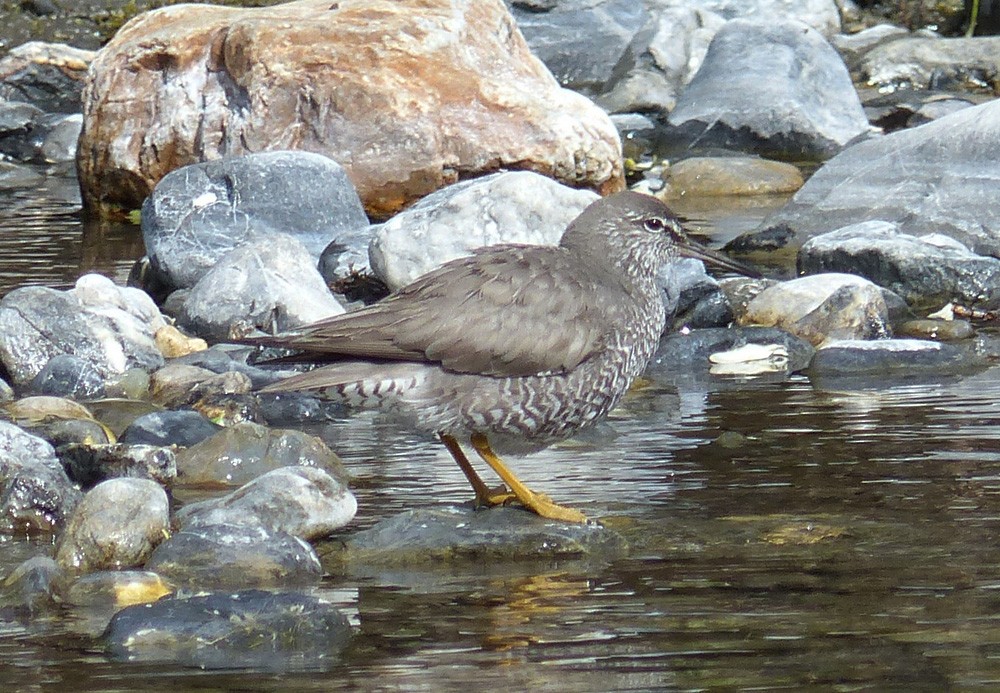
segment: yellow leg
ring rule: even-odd
[[[468,480],[474,491],[476,504],[477,507],[492,507],[505,504],[517,498],[505,487],[494,489],[489,488],[474,469],[455,438],[443,433],[438,435]]]
[[[506,484],[518,501],[527,509],[545,518],[567,522],[586,523],[587,519],[585,515],[574,509],[558,505],[542,494],[535,493],[526,487],[507,467],[503,462],[493,451],[485,435],[475,432],[471,437],[471,443],[480,456]]]

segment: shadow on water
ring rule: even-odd
[[[108,661],[95,641],[75,636],[65,617],[29,622],[0,615],[0,690],[45,690],[69,686],[74,690],[469,690],[470,686],[546,691],[705,689],[937,690],[996,687],[1000,678],[1000,564],[995,539],[1000,529],[1000,368],[970,376],[920,384],[873,383],[869,389],[848,389],[795,377],[785,382],[656,383],[631,394],[608,422],[563,444],[511,463],[528,484],[601,519],[631,543],[627,556],[601,561],[460,562],[329,575],[320,591],[352,614],[358,633],[342,658],[255,672],[214,672]],[[453,504],[469,497],[465,480],[440,445],[368,413],[316,429],[347,462],[361,507],[352,532],[408,508]],[[0,544],[0,575],[50,547],[9,540]],[[52,257],[53,248],[41,244],[39,256]],[[20,227],[47,224],[34,217]]]

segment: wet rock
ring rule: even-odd
[[[846,68],[839,56],[818,32],[794,21],[765,22],[733,19],[716,34],[700,69],[683,92],[669,118],[669,136],[676,146],[722,147],[781,157],[829,158],[852,140],[869,132],[869,125]]]
[[[426,197],[412,207],[392,218],[376,230],[370,249],[371,266],[378,277],[393,291],[452,259],[469,255],[477,248],[503,243],[556,245],[569,223],[598,197],[591,192],[572,189],[535,173],[525,172],[509,172],[455,184]]]
[[[91,362],[71,354],[58,354],[49,360],[32,380],[27,389],[34,394],[79,399],[102,398],[105,394],[104,381],[100,372]]]
[[[158,446],[176,445],[180,447],[190,447],[217,433],[221,428],[198,412],[190,410],[152,412],[136,418],[125,430],[120,437],[120,442],[131,445]]]
[[[57,602],[60,583],[64,574],[55,560],[47,556],[35,556],[21,563],[0,582],[0,609],[11,609],[16,613],[23,613],[29,617],[52,608]]]
[[[241,372],[229,371],[218,373],[202,368],[172,362],[152,374],[150,392],[153,401],[166,407],[177,407],[191,404],[206,396],[221,393],[249,393],[253,387],[249,377]]]
[[[134,400],[143,399],[148,396],[150,385],[150,373],[142,368],[134,367],[126,369],[120,376],[114,377],[105,385],[105,391],[108,397]]]
[[[221,524],[230,525],[261,525],[308,540],[324,537],[350,522],[357,510],[357,501],[343,481],[321,469],[302,466],[280,468],[264,474],[224,497],[187,505],[178,512],[176,519],[183,529]]]
[[[84,405],[66,398],[39,395],[22,398],[4,405],[3,409],[11,419],[22,425],[37,425],[52,420],[71,420],[76,419],[93,420],[93,413]]]
[[[133,605],[154,602],[173,591],[173,587],[156,573],[149,571],[126,570],[124,571],[100,571],[81,576],[72,583],[62,594],[66,602],[75,606],[100,606],[117,610]]]
[[[51,445],[40,438],[29,434],[12,424],[0,420],[0,533],[52,533],[61,527],[80,500],[82,495],[69,479],[57,458]]]
[[[333,297],[315,266],[315,260],[294,238],[275,233],[264,236],[256,236],[225,255],[201,277],[186,295],[178,315],[181,324],[195,333],[216,340],[224,340],[236,334],[245,334],[250,326],[273,332],[287,331],[344,312],[343,306]]]
[[[115,207],[134,208],[166,173],[189,163],[268,149],[294,149],[321,152],[344,164],[369,214],[382,219],[442,186],[504,168],[532,169],[573,186],[611,192],[623,188],[619,142],[608,116],[584,97],[564,89],[532,54],[501,0],[456,5],[448,1],[343,0],[334,6],[326,0],[303,0],[267,8],[173,7],[147,13],[118,32],[92,63],[84,99],[84,127],[80,145],[80,181],[86,208],[100,212]],[[225,50],[217,41],[225,34]]]
[[[146,563],[146,569],[154,571],[178,584],[202,589],[207,588],[261,587],[311,585],[318,582],[323,573],[319,560],[311,546],[300,538],[260,525],[215,525],[195,527],[177,532],[158,546]]]
[[[431,562],[446,560],[482,560],[574,558],[588,556],[613,556],[625,551],[625,540],[617,533],[596,525],[566,524],[544,519],[521,509],[501,507],[478,511],[467,508],[453,507],[441,509],[426,509],[406,511],[351,536],[346,543],[345,553],[338,558],[352,562],[391,564]]]
[[[888,337],[890,332],[888,310],[882,291],[872,282],[854,275],[829,273],[809,276],[781,283],[764,290],[749,303],[741,321],[745,325],[751,324],[780,327],[816,345],[834,339],[872,339]]]
[[[788,245],[796,249],[812,237],[863,221],[880,220],[898,223],[900,232],[916,236],[939,232],[960,241],[977,254],[1000,256],[1000,208],[995,203],[995,192],[1000,181],[1000,174],[994,162],[1000,157],[1000,101],[995,100],[944,117],[917,128],[898,131],[886,136],[855,144],[824,164],[783,209],[769,217],[761,228],[788,227],[795,232]]]
[[[757,368],[753,375],[774,374],[784,377],[808,367],[815,350],[809,342],[779,328],[749,326],[751,327],[698,329],[685,333],[676,332],[664,336],[645,375],[657,381],[671,383],[695,383],[709,379],[719,371],[712,362],[711,357],[715,354],[733,351],[749,345],[763,346],[778,345],[784,353],[783,358],[774,357],[775,351],[771,350],[766,369]]]
[[[860,275],[898,294],[911,306],[931,310],[937,309],[953,300],[968,307],[990,310],[1000,307],[1000,260],[975,254],[950,237],[934,234],[918,237],[900,232],[900,224],[876,220],[851,225],[811,239],[801,247],[798,257],[798,270],[801,275],[825,272],[842,272]]]
[[[58,450],[63,446],[74,444],[91,445],[104,445],[113,442],[114,438],[113,433],[96,420],[88,418],[72,418],[68,419],[50,418],[31,425],[21,423],[23,427],[31,433],[43,438]]]
[[[160,276],[177,288],[192,287],[227,254],[248,241],[272,238],[270,251],[277,251],[291,236],[307,250],[301,268],[315,264],[324,248],[342,233],[367,228],[368,221],[356,191],[342,166],[326,156],[303,151],[270,151],[193,164],[172,172],[161,179],[142,207],[142,229],[149,260]],[[221,294],[216,299],[229,300],[228,296]],[[266,254],[256,260],[267,261]]]
[[[302,392],[289,392],[287,393],[264,393],[256,395],[259,405],[259,415],[269,426],[286,426],[328,421],[348,416],[348,408],[345,402],[323,399]]]
[[[64,354],[73,355],[89,363],[107,380],[131,367],[139,367],[149,370],[162,366],[163,358],[153,339],[154,332],[165,324],[159,311],[146,294],[136,289],[117,287],[107,278],[92,274],[81,277],[73,290],[64,291],[34,286],[23,287],[10,292],[0,302],[0,358],[17,385],[31,381],[53,357]]]
[[[973,337],[976,333],[969,321],[958,319],[949,320],[933,319],[913,319],[896,326],[894,330],[896,336],[943,341],[959,341]]]
[[[702,327],[726,325],[732,321],[733,314],[727,298],[722,291],[718,282],[707,273],[703,262],[692,258],[683,258],[678,262],[662,268],[658,274],[657,280],[663,292],[665,307],[668,315],[673,315],[672,326],[668,322],[668,329],[679,329],[683,327]]]
[[[818,349],[809,369],[810,376],[869,376],[873,375],[896,376],[911,374],[928,374],[941,375],[966,371],[974,367],[963,351],[953,345],[934,341],[911,339],[882,339],[878,340],[846,340],[829,342]]]
[[[874,48],[864,58],[860,69],[868,84],[880,88],[904,88],[919,89],[961,86],[979,88],[989,85],[1000,69],[1000,37],[946,38],[913,36],[899,39]]]
[[[65,44],[31,41],[12,48],[0,61],[0,99],[30,103],[47,113],[77,114],[80,110],[83,85],[89,65],[95,55],[93,51],[79,49]]]
[[[57,543],[55,559],[64,569],[80,573],[92,572],[96,570],[129,568],[142,565],[158,543],[166,537],[169,524],[169,506],[166,494],[160,485],[147,479],[119,478],[102,482],[90,490],[76,507]]]
[[[88,402],[88,409],[92,412],[94,417],[112,432],[116,438],[120,438],[128,426],[139,417],[161,410],[160,406],[146,400],[139,400],[123,398],[115,398]]]
[[[790,164],[751,157],[693,157],[673,163],[668,170],[666,177],[667,189],[658,195],[669,202],[671,198],[689,195],[695,196],[748,195],[791,193],[799,189],[803,183],[803,177],[798,168]]]
[[[57,454],[72,479],[84,488],[88,488],[108,479],[123,477],[153,480],[162,486],[170,486],[177,474],[175,455],[171,449],[165,447],[150,445],[108,444],[100,445],[88,444],[69,444],[58,449]]]
[[[226,428],[198,444],[177,453],[178,484],[193,486],[241,486],[270,471],[284,467],[297,466],[317,467],[340,479],[345,477],[339,457],[318,438],[296,430],[277,430],[247,422]]]
[[[304,594],[245,590],[240,592],[164,598],[152,604],[129,607],[116,614],[109,625],[106,635],[107,648],[112,658],[121,661],[171,664],[202,669],[242,669],[259,671],[312,670],[334,665],[352,633],[348,620],[339,609],[322,599]]]

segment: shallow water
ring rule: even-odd
[[[687,381],[679,391],[662,380],[631,394],[608,422],[550,450],[510,462],[528,484],[584,511],[628,537],[628,556],[600,561],[532,561],[487,565],[463,563],[328,576],[323,591],[352,614],[358,633],[342,658],[303,672],[291,661],[282,672],[215,672],[109,662],[95,641],[72,635],[72,622],[0,622],[0,690],[277,690],[468,690],[473,687],[563,691],[751,689],[894,690],[995,689],[1000,683],[1000,559],[995,538],[1000,527],[1000,367],[966,377],[919,383],[874,383],[866,390],[839,389],[797,376],[786,382]],[[457,503],[470,495],[463,478],[442,447],[370,414],[315,429],[341,454],[355,478],[360,528],[405,509]],[[46,547],[9,540],[0,544],[0,575]]]

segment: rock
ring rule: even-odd
[[[0,98],[9,101],[23,101],[34,105],[47,113],[80,113],[80,96],[90,63],[94,58],[94,52],[59,43],[46,43],[39,41],[29,41],[13,48],[0,61]]]
[[[898,39],[874,48],[864,57],[860,70],[869,85],[879,88],[907,89],[945,88],[957,86],[980,88],[987,85],[1000,69],[1000,36],[965,38],[935,38],[914,36]]]
[[[792,18],[809,26],[826,36],[831,36],[841,30],[840,11],[837,3],[832,0],[797,0],[793,3],[786,0],[698,0],[698,6],[716,13],[729,20],[736,18],[755,17],[771,20],[781,18]]]
[[[864,221],[880,220],[898,223],[900,232],[914,236],[935,233],[947,234],[981,255],[1000,255],[1000,208],[995,203],[995,194],[1000,178],[996,162],[1000,155],[1000,99],[944,116],[926,125],[855,144],[824,164],[783,209],[767,218],[761,228],[788,227],[794,231],[788,247],[797,248],[814,236]]]
[[[153,401],[167,407],[177,407],[191,404],[208,395],[220,393],[249,393],[252,387],[252,382],[246,374],[235,371],[229,371],[218,374],[206,369],[174,362],[156,371],[151,378],[151,397]]]
[[[748,304],[745,315],[741,317],[741,323],[780,327],[816,345],[835,339],[867,339],[886,338],[890,333],[888,309],[881,290],[868,280],[852,275],[830,273],[809,276],[781,283],[764,290]]]
[[[592,193],[568,188],[542,176],[528,172],[512,172],[494,175],[450,186],[427,197],[382,225],[375,233],[370,249],[371,265],[376,274],[392,290],[399,289],[423,274],[452,259],[469,255],[477,248],[503,243],[515,243],[556,245],[570,222],[598,197]]]
[[[160,179],[142,206],[142,232],[150,263],[157,273],[175,288],[191,288],[228,253],[250,240],[271,239],[271,251],[278,250],[291,237],[304,246],[311,258],[302,265],[315,264],[324,248],[341,234],[367,228],[369,224],[356,191],[343,167],[328,157],[308,152],[272,151],[183,166]]]
[[[106,381],[132,367],[151,370],[163,364],[163,358],[153,339],[154,332],[165,324],[159,311],[148,296],[136,289],[117,287],[107,278],[92,274],[81,277],[73,290],[64,292],[44,287],[28,286],[11,291],[0,302],[0,358],[17,385],[31,381],[54,356],[65,354],[73,355],[91,364]]]
[[[89,402],[88,407],[95,419],[99,420],[103,426],[107,427],[119,439],[128,426],[139,417],[162,410],[162,408],[155,404],[146,400],[122,399],[106,399]]]
[[[34,424],[20,424],[31,433],[41,437],[51,444],[58,451],[62,446],[76,444],[89,445],[105,445],[111,443],[114,437],[108,429],[96,420],[85,418],[75,419],[48,418]]]
[[[45,113],[34,105],[15,101],[0,101],[0,154],[11,160],[23,163],[62,163],[74,161],[76,152],[76,139],[81,131],[82,119],[79,114],[66,115]]]
[[[217,433],[221,428],[198,412],[187,410],[153,412],[140,416],[130,423],[119,438],[120,442],[131,445],[142,445],[159,446],[176,445],[180,447],[190,447]]]
[[[93,61],[84,95],[84,126],[80,143],[79,173],[85,208],[99,213],[135,207],[170,170],[223,156],[277,149],[300,149],[324,154],[344,165],[370,215],[382,219],[442,186],[505,168],[531,169],[570,185],[609,193],[623,188],[620,142],[608,116],[584,97],[564,89],[532,54],[501,0],[457,4],[444,0],[301,0],[267,8],[171,7],[147,13],[120,30]]]
[[[214,588],[262,587],[312,585],[318,582],[323,572],[319,560],[311,546],[303,540],[286,533],[269,529],[262,525],[217,525],[194,527],[177,532],[158,546],[146,563],[146,569],[159,573],[177,584],[199,589]]]
[[[71,354],[57,354],[48,361],[28,385],[28,390],[36,395],[63,397],[77,399],[91,399],[103,397],[105,393],[104,380],[97,368],[89,361]]]
[[[150,571],[126,570],[124,571],[100,571],[81,576],[66,589],[63,595],[67,603],[76,606],[91,606],[95,605],[118,609],[137,604],[143,604],[154,602],[173,591],[173,587],[160,576]]]
[[[846,68],[837,53],[818,32],[795,21],[766,22],[734,19],[721,28],[710,45],[701,68],[681,95],[668,120],[671,127],[668,135],[676,147],[723,147],[783,158],[829,158],[849,142],[869,132],[869,125]]]
[[[901,26],[886,24],[880,24],[852,34],[838,34],[830,37],[831,43],[840,53],[848,67],[853,71],[859,68],[864,55],[878,46],[909,35],[908,30]]]
[[[187,486],[241,486],[270,471],[284,467],[303,466],[319,468],[340,479],[346,479],[339,457],[318,438],[297,430],[274,430],[247,421],[224,429],[213,436],[178,453],[178,483]]]
[[[60,528],[80,500],[82,495],[69,479],[50,445],[40,438],[29,434],[10,423],[0,421],[0,533],[50,534]]]
[[[21,563],[0,581],[0,609],[13,609],[16,614],[22,613],[29,618],[54,608],[58,602],[59,585],[63,577],[63,572],[54,559],[47,556],[34,556]]]
[[[208,344],[201,338],[187,336],[173,325],[166,325],[156,331],[154,338],[158,347],[166,359],[178,358],[203,351],[208,350]]]
[[[958,319],[947,320],[933,319],[913,319],[905,322],[895,327],[894,332],[897,337],[909,337],[920,339],[942,341],[958,341],[968,339],[976,335],[970,321]]]
[[[621,554],[625,548],[625,540],[615,532],[596,525],[566,524],[544,519],[518,508],[501,507],[478,511],[467,508],[453,507],[405,511],[353,535],[347,540],[344,554],[337,559],[370,564],[411,564],[449,560],[494,561],[517,559],[560,559],[593,556],[607,557]]]
[[[669,202],[673,198],[688,196],[751,195],[792,193],[803,185],[803,177],[798,168],[790,164],[751,157],[693,157],[671,164],[665,177],[667,188],[657,196]]]
[[[222,257],[215,266],[202,276],[186,296],[178,317],[183,326],[200,335],[218,340],[232,338],[233,332],[245,334],[250,326],[264,329],[269,332],[287,331],[344,312],[344,308],[329,291],[313,260],[303,246],[291,237],[275,234],[248,241]]]
[[[147,479],[117,478],[102,482],[89,491],[73,512],[56,546],[56,560],[64,569],[82,573],[105,569],[119,569],[141,566],[167,534],[169,523],[169,502],[161,485]]]
[[[966,371],[975,367],[966,357],[964,352],[955,346],[939,342],[913,339],[881,339],[877,340],[847,340],[831,341],[817,350],[809,369],[810,376],[898,376],[914,374],[932,374],[936,376]]]
[[[73,443],[60,448],[57,453],[71,478],[82,487],[87,488],[105,480],[122,477],[152,480],[161,485],[169,486],[177,476],[175,453],[167,447],[150,445],[108,444],[87,444]]]
[[[717,281],[707,273],[703,262],[692,258],[682,258],[678,262],[662,267],[657,276],[657,280],[663,291],[664,303],[668,316],[674,316],[668,322],[667,330],[685,327],[695,327],[725,325],[732,321],[733,313]]]
[[[933,234],[918,237],[901,232],[899,223],[876,220],[854,224],[809,239],[800,249],[797,266],[800,274],[815,274],[825,272],[841,272],[859,275],[898,294],[910,305],[918,309],[935,310],[954,300],[967,307],[988,310],[1000,309],[1000,260],[975,254],[950,237]]]
[[[751,326],[731,329],[725,328],[696,329],[686,333],[675,332],[664,336],[646,373],[647,377],[661,382],[690,385],[709,380],[720,373],[710,359],[711,355],[732,351],[750,345],[764,346],[777,345],[783,349],[784,356],[780,358],[775,357],[775,350],[771,350],[766,371],[758,368],[754,374],[778,374],[782,379],[807,367],[815,351],[810,343],[784,330],[772,327]]]
[[[326,536],[350,522],[357,510],[357,500],[342,481],[321,469],[303,466],[281,468],[265,473],[224,497],[187,505],[178,512],[177,519],[183,529],[221,524],[230,525],[260,525],[304,539],[311,540]]]
[[[282,672],[291,669],[304,668],[313,671],[339,663],[338,655],[351,638],[352,630],[347,618],[337,608],[321,598],[303,594],[244,590],[233,593],[217,593],[162,599],[152,604],[127,607],[113,617],[106,634],[107,648],[112,659],[120,661],[168,664],[199,669],[234,669]]]

